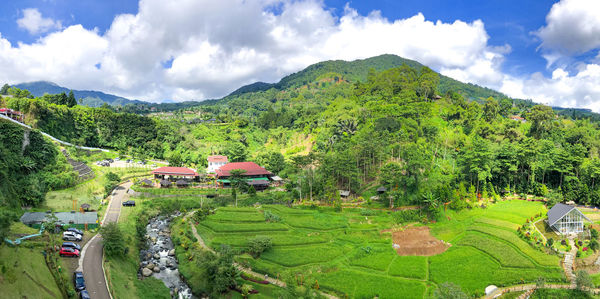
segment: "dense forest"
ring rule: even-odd
[[[456,208],[464,207],[468,198],[495,197],[505,193],[530,193],[558,200],[600,204],[600,188],[595,180],[600,174],[600,129],[596,120],[584,111],[571,110],[557,114],[552,108],[527,101],[510,99],[499,93],[442,76],[419,64],[385,55],[369,61],[320,63],[285,78],[277,84],[258,83],[243,88],[220,100],[212,100],[171,113],[155,113],[148,116],[119,112],[113,107],[92,108],[58,103],[51,95],[33,99],[16,96],[2,99],[0,104],[26,113],[26,122],[56,137],[84,145],[110,148],[142,158],[165,158],[175,165],[183,164],[200,168],[206,165],[206,155],[219,153],[228,155],[231,161],[252,160],[289,179],[288,190],[301,190],[302,197],[332,200],[336,189],[347,189],[358,195],[378,184],[390,188],[391,205],[420,204],[449,204]]]

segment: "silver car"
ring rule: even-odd
[[[68,241],[80,241],[82,240],[82,236],[81,235],[71,231],[66,231],[64,232],[63,233],[63,240]]]

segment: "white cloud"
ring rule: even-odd
[[[540,103],[555,106],[585,108],[591,109],[596,112],[600,112],[600,64],[588,64],[574,74],[570,74],[562,68],[558,68],[553,71],[551,78],[544,77],[541,73],[535,73],[528,79],[523,80],[507,77],[501,90],[512,96],[518,96],[522,98],[531,98]]]
[[[347,5],[341,17],[337,18],[321,1],[254,0],[182,1],[141,0],[138,14],[125,14],[116,16],[108,30],[102,33],[75,25],[44,36],[32,44],[12,44],[0,36],[0,82],[15,83],[36,80],[50,80],[67,87],[79,89],[96,89],[132,98],[153,101],[172,99],[178,101],[221,97],[241,86],[256,81],[273,82],[290,73],[300,70],[313,63],[330,59],[360,59],[387,53],[416,60],[454,78],[498,89],[512,96],[527,98],[558,105],[572,104],[579,107],[594,107],[594,99],[599,98],[600,74],[596,64],[582,65],[577,73],[572,75],[562,69],[555,71],[553,78],[546,78],[539,73],[525,79],[505,75],[501,70],[504,57],[511,49],[510,45],[492,46],[488,44],[489,37],[482,21],[464,22],[459,20],[449,23],[427,20],[421,13],[405,19],[389,20],[376,11],[364,16]]]
[[[546,17],[546,26],[539,29],[536,33],[542,40],[541,48],[569,55],[581,53],[600,47],[600,1],[594,0],[563,0],[554,4]]]
[[[388,53],[416,60],[462,80],[495,86],[501,86],[502,77],[498,71],[504,55],[511,47],[491,47],[487,45],[488,37],[482,21],[445,23],[428,21],[421,13],[406,19],[389,21],[376,11],[363,17],[347,5],[339,19],[320,1],[255,0],[185,1],[141,0],[138,14],[125,14],[116,16],[110,28],[103,34],[76,25],[46,36],[31,44],[11,45],[6,39],[0,39],[0,68],[8,72],[0,72],[0,80],[15,82],[47,79],[72,88],[92,88],[145,100],[157,100],[171,98],[179,100],[213,98],[223,96],[241,86],[258,80],[271,82],[314,63],[329,59],[358,59]],[[73,48],[62,50],[54,46],[59,39],[65,43],[76,43]],[[92,43],[81,45],[80,35],[90,39]]]
[[[32,35],[36,34],[43,33],[56,29],[62,29],[61,21],[56,21],[50,18],[44,18],[37,8],[33,8],[22,9],[23,16],[17,20],[18,27],[28,31]]]

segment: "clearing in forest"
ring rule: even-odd
[[[393,246],[398,254],[403,256],[407,255],[430,256],[440,254],[447,250],[449,245],[440,240],[437,239],[431,235],[429,227],[411,227],[401,231],[396,231],[392,233]]]

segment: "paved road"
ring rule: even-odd
[[[107,288],[104,273],[102,266],[103,255],[102,237],[98,234],[88,242],[84,248],[83,267],[84,276],[86,283],[86,287],[92,299],[112,299]],[[122,204],[122,202],[127,200],[126,192],[133,183],[129,182],[118,186],[115,190],[102,223],[117,222],[119,217]]]

